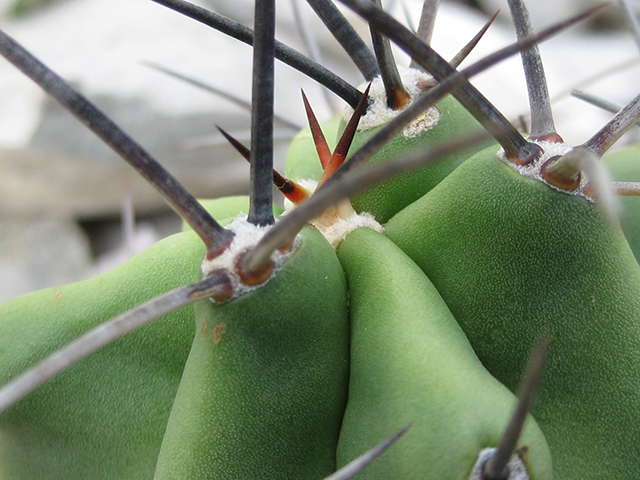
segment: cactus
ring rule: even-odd
[[[636,289],[640,287],[640,269],[620,230],[598,208],[607,197],[591,170],[583,171],[587,150],[599,156],[637,120],[640,101],[631,102],[605,129],[572,153],[555,132],[539,56],[533,45],[599,11],[600,7],[533,35],[522,3],[510,1],[520,41],[458,72],[428,45],[435,3],[426,0],[418,38],[368,0],[342,0],[369,21],[377,62],[330,0],[308,1],[335,33],[368,81],[381,71],[382,97],[397,115],[369,136],[356,133],[358,123],[374,103],[356,88],[274,39],[275,0],[256,0],[254,32],[219,15],[181,0],[152,0],[254,45],[251,147],[222,132],[251,164],[249,200],[241,197],[198,202],[154,158],[82,96],[5,34],[0,32],[0,52],[79,119],[138,171],[185,221],[185,231],[168,238],[109,273],[84,282],[28,294],[0,306],[0,478],[132,478],[239,479],[254,478],[349,479],[375,461],[366,478],[534,479],[539,478],[637,477],[638,426],[631,388],[638,383],[638,313]],[[356,111],[345,125],[330,124],[333,138],[326,139],[307,101],[310,134],[299,134],[287,158],[287,179],[273,168],[273,86],[275,57],[326,85]],[[532,101],[532,137],[527,141],[467,79],[521,50]],[[448,139],[436,129],[412,143],[396,135],[428,108],[440,108],[439,115],[465,108],[446,121],[462,122],[462,134]],[[555,258],[587,251],[590,268],[541,268],[535,248],[518,253],[517,240],[551,249]],[[397,71],[386,36],[411,54],[413,66],[420,67],[421,94],[412,98]],[[532,304],[520,312],[500,289],[517,267],[534,291]],[[524,369],[534,339],[547,333],[552,337],[547,376],[541,380],[539,401],[528,416],[544,355],[533,355],[537,368]],[[296,206],[275,221],[271,182]],[[528,165],[537,165],[543,149],[555,152],[544,157],[543,180],[521,177]],[[401,174],[407,179],[435,177],[428,182],[402,181],[389,190],[372,188]],[[495,155],[478,123],[502,146],[503,163]],[[558,242],[554,235],[573,214],[577,219]],[[613,318],[612,332],[604,332],[597,319]],[[583,323],[577,333],[564,324],[565,319]],[[609,412],[605,421],[592,418],[600,408]],[[593,385],[581,389],[580,381],[591,374]],[[585,365],[570,364],[587,350]],[[393,300],[382,297],[396,288]],[[606,434],[595,439],[599,425]]]

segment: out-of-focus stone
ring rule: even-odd
[[[26,217],[19,219],[0,219],[0,302],[33,290],[71,282],[83,278],[91,263],[91,258],[89,244],[85,235],[73,220],[63,218]]]

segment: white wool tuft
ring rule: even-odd
[[[369,98],[372,102],[367,112],[360,120],[357,131],[366,131],[389,122],[402,111],[388,108],[385,89],[381,77],[377,76],[371,83]],[[401,131],[404,138],[413,138],[436,126],[439,122],[442,116],[437,107],[433,106],[428,109]],[[425,91],[420,85],[433,80],[431,76],[417,69],[398,67],[402,82],[412,100]],[[347,107],[343,112],[343,118],[347,123],[353,113],[353,108]]]
[[[272,226],[261,227],[252,224],[247,221],[247,215],[241,212],[232,222],[224,227],[236,233],[231,244],[224,252],[217,257],[211,260],[204,260],[201,265],[201,269],[205,277],[209,275],[212,271],[219,269],[225,269],[231,280],[234,293],[233,298],[237,297],[243,294],[256,289],[261,285],[249,286],[244,284],[237,272],[236,264],[240,255],[257,244]],[[297,249],[300,244],[300,238],[297,236],[290,251],[283,253],[278,249],[270,256],[275,265],[272,273],[269,279],[273,277],[283,264]]]
[[[497,449],[495,448],[486,448],[479,451],[478,458],[467,480],[482,480],[486,478],[484,472],[484,466]],[[523,462],[518,454],[513,454],[507,465],[509,472],[509,474],[506,480],[529,480],[529,475]]]
[[[377,221],[372,214],[365,212],[359,214],[354,211],[349,200],[341,200],[335,205],[327,209],[318,217],[310,223],[319,230],[331,245],[335,249],[344,238],[352,231],[361,227],[368,227],[381,233],[385,230]],[[314,180],[296,180],[297,183],[302,186],[310,192],[314,192],[317,187],[318,182]],[[291,202],[285,199],[285,214],[294,209],[295,205]]]

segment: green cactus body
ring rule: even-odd
[[[538,181],[523,177],[496,156],[494,147],[473,156],[431,192],[395,216],[387,225],[386,234],[422,268],[442,295],[486,368],[512,390],[517,387],[529,350],[542,330],[550,333],[553,341],[544,379],[533,413],[549,441],[557,478],[637,478],[640,472],[639,386],[640,382],[640,269],[619,227],[607,220],[592,202],[556,191]]]
[[[481,149],[487,146],[486,142],[444,157],[434,164],[406,174],[400,175],[352,198],[352,203],[357,212],[371,212],[380,223],[385,223],[395,214],[421,197],[435,186],[465,160]],[[436,145],[449,139],[476,131],[481,131],[482,127],[453,97],[447,96],[435,105],[441,116],[436,125],[415,137],[406,138],[401,135],[390,141],[375,155],[366,164],[371,165],[383,162],[414,149]],[[356,132],[349,152],[354,152],[380,130],[384,126],[379,126],[369,130]]]
[[[422,196],[436,185],[466,159],[479,150],[487,146],[487,141],[444,157],[432,165],[395,177],[350,199],[357,212],[370,212],[380,224],[388,221],[393,215]],[[436,108],[431,110],[429,114],[410,125],[403,133],[389,142],[366,163],[370,165],[380,163],[412,150],[432,146],[451,138],[475,131],[481,131],[482,127],[453,97],[448,96],[436,104]],[[285,174],[289,177],[298,180],[319,180],[323,172],[309,128],[305,128],[294,138],[288,151],[285,166]],[[329,146],[332,150],[346,126],[346,122],[337,115],[321,125]],[[373,127],[359,128],[351,144],[350,153],[355,152],[384,127],[385,122]],[[367,113],[360,123],[378,124],[377,120],[368,120]]]
[[[497,446],[516,402],[514,395],[488,373],[477,358],[465,336],[437,291],[418,266],[391,241],[373,230],[362,228],[350,233],[337,250],[346,273],[350,295],[351,349],[351,371],[348,402],[337,452],[339,465],[344,464],[410,422],[415,422],[402,440],[358,477],[370,479],[415,479],[462,480],[467,479],[482,449]],[[552,475],[551,456],[542,433],[530,417],[518,445],[524,461],[531,479],[550,479]]]
[[[193,338],[193,308],[185,307],[166,316],[92,355],[45,385],[0,416],[0,478],[9,480],[32,479],[148,479],[152,477],[166,424]],[[162,293],[189,283],[196,273],[204,252],[202,242],[192,233],[182,233],[164,239],[124,264],[107,273],[86,281],[36,292],[13,299],[0,306],[0,380],[2,384],[91,328]]]
[[[640,176],[640,146],[629,146],[604,157],[602,160],[608,168],[611,174],[612,179],[616,181],[631,182],[636,181]],[[636,196],[621,196],[617,198],[620,205],[620,221],[621,227],[630,246],[637,260],[640,259],[640,217],[638,214],[640,211],[640,199]]]
[[[301,245],[274,278],[261,288],[221,305],[204,302],[196,303],[196,336],[172,412],[159,459],[156,479],[258,479],[320,479],[335,471],[335,450],[346,399],[348,378],[348,331],[345,278],[334,251],[316,229],[308,228],[303,231]]]

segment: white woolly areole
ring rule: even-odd
[[[513,454],[508,464],[509,474],[506,480],[529,480],[529,476],[525,466],[518,454]],[[483,467],[496,450],[495,448],[485,448],[479,452],[477,460],[467,480],[484,480]]]
[[[335,205],[325,210],[321,215],[310,222],[315,227],[319,230],[331,245],[335,249],[346,236],[352,231],[361,227],[368,227],[378,232],[383,233],[384,229],[375,219],[373,215],[367,212],[359,213],[355,212],[348,198],[340,201]],[[318,182],[314,180],[295,180],[299,185],[311,192],[315,191]],[[285,214],[294,209],[295,205],[291,202],[285,199]]]
[[[367,212],[363,212],[359,214],[351,207],[352,213],[349,217],[345,218],[341,210],[341,205],[337,205],[327,210],[319,217],[311,222],[325,237],[330,244],[335,249],[346,236],[355,229],[362,227],[368,227],[382,234],[384,229],[375,219],[373,215]]]
[[[584,198],[592,203],[597,201],[586,193],[587,186],[589,185],[589,179],[584,175],[582,175],[579,187],[577,189],[570,191],[563,190],[549,183],[542,177],[541,168],[546,161],[555,156],[562,156],[573,150],[573,147],[563,142],[560,143],[554,142],[534,140],[528,140],[532,143],[536,144],[542,148],[544,154],[539,158],[527,165],[517,165],[507,159],[503,149],[500,149],[496,154],[499,158],[523,176],[535,179],[548,185],[555,190]]]
[[[263,285],[266,281],[261,284],[249,286],[244,283],[238,274],[236,265],[240,255],[257,244],[271,227],[267,226],[263,227],[247,222],[247,214],[241,212],[232,222],[224,227],[236,233],[231,243],[224,252],[217,257],[211,260],[203,260],[201,267],[202,273],[206,277],[215,270],[220,269],[224,269],[230,277],[234,293],[232,298],[235,298],[243,294],[256,289]],[[285,261],[296,251],[300,244],[300,237],[296,236],[291,249],[285,253],[278,250],[271,254],[271,259],[274,263],[274,268],[269,280],[273,277],[282,266]]]
[[[357,131],[366,131],[389,122],[402,111],[388,108],[386,93],[382,79],[379,75],[371,83],[369,94],[370,105],[366,113],[360,120]],[[437,107],[432,106],[424,112],[406,127],[402,130],[402,137],[407,138],[413,138],[436,126],[439,122],[442,116]],[[424,85],[433,80],[431,76],[417,69],[399,67],[400,76],[405,89],[412,99],[425,91]],[[351,107],[346,107],[342,115],[344,121],[348,122],[354,111]]]

